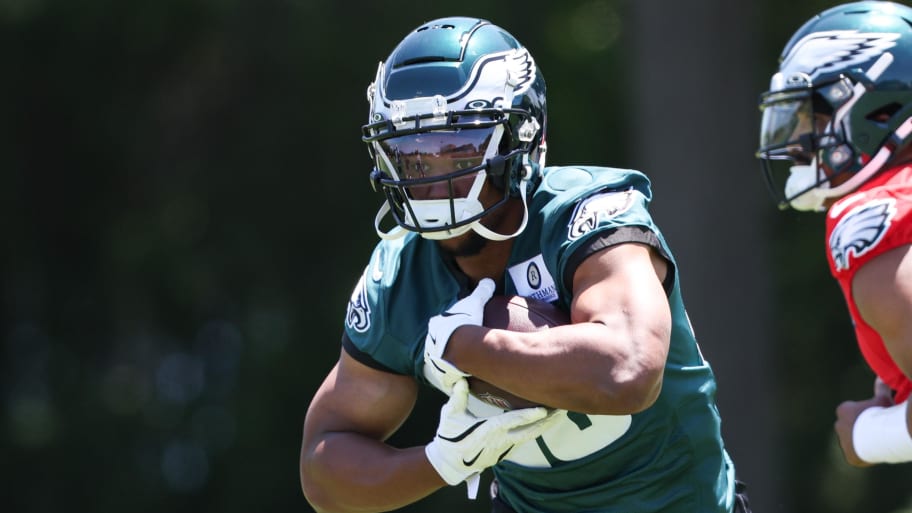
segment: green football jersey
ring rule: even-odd
[[[535,440],[514,448],[506,459],[492,468],[499,485],[499,497],[519,513],[638,512],[689,513],[730,512],[734,501],[734,469],[721,440],[719,415],[714,400],[716,385],[712,370],[701,354],[683,304],[677,270],[671,252],[647,210],[651,197],[649,178],[637,171],[598,167],[548,167],[530,199],[528,225],[514,242],[502,293],[533,297],[569,309],[571,279],[577,265],[588,255],[612,244],[638,241],[655,247],[670,263],[665,284],[673,320],[670,349],[666,364],[662,390],[656,402],[647,410],[633,415],[590,415],[568,412],[565,419]],[[379,242],[352,295],[347,312],[343,343],[349,354],[363,362],[388,371],[411,376],[427,385],[423,375],[423,346],[429,318],[445,310],[458,298],[470,292],[466,279],[433,242],[410,233],[403,238]]]

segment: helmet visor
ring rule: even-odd
[[[809,147],[814,130],[814,115],[811,95],[806,93],[777,93],[766,97],[761,105],[762,115],[760,138],[760,153],[762,158],[775,159],[798,159],[808,162],[813,158],[813,148]]]
[[[385,139],[378,142],[382,155],[378,160],[381,168],[394,178],[411,199],[433,199],[465,197],[471,188],[478,172],[484,169],[484,163],[496,153],[496,148],[491,147],[495,132],[501,127],[424,132]]]
[[[401,180],[412,180],[443,176],[477,167],[483,163],[488,145],[493,134],[494,128],[468,129],[452,131],[434,131],[389,138],[380,142],[380,147],[387,156],[393,167],[394,176]]]

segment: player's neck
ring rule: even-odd
[[[513,238],[503,241],[488,241],[480,252],[471,256],[461,256],[454,259],[457,266],[469,279],[473,288],[482,279],[486,277],[493,279],[496,283],[501,283],[512,250]]]
[[[459,256],[455,258],[456,265],[470,278],[473,286],[483,278],[488,277],[501,284],[503,276],[511,255],[514,238],[510,238],[502,241],[487,240],[483,247],[476,254]],[[501,210],[483,221],[488,228],[499,233],[514,233],[520,225],[524,213],[522,202],[518,200],[514,200],[505,205]]]

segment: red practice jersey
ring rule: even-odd
[[[832,205],[827,213],[826,230],[828,249],[827,254],[831,272],[841,287],[853,321],[860,350],[871,369],[889,386],[894,390],[897,403],[905,400],[912,391],[912,381],[904,375],[889,354],[880,335],[862,319],[852,296],[852,282],[856,272],[872,259],[892,249],[912,243],[912,165],[906,165],[888,171],[867,182],[858,191],[847,196]]]

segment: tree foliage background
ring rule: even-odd
[[[659,0],[471,1],[445,5],[414,1],[242,0],[0,0],[0,227],[4,236],[0,272],[0,462],[4,510],[17,512],[310,511],[299,488],[297,464],[301,425],[310,397],[339,354],[339,334],[348,296],[376,239],[370,222],[380,202],[367,181],[370,163],[358,132],[368,113],[365,90],[380,62],[407,31],[427,20],[446,15],[484,16],[515,34],[534,54],[549,86],[549,162],[639,167],[642,151],[663,152],[669,141],[650,139],[633,106],[640,88],[633,74],[644,38],[660,42],[661,58],[687,64],[701,56],[676,54],[676,41],[664,41],[665,25],[682,25],[693,35],[714,33],[727,20],[715,15],[729,3],[715,0],[685,1],[681,17],[666,16]],[[756,486],[751,493],[757,512],[896,512],[910,507],[906,465],[857,470],[843,463],[831,431],[834,407],[842,399],[868,397],[873,378],[857,354],[844,304],[825,267],[820,216],[775,212],[771,201],[759,225],[742,227],[757,234],[754,244],[732,248],[731,269],[744,254],[766,263],[770,295],[735,290],[749,321],[744,333],[766,330],[761,373],[748,384],[736,378],[755,348],[738,346],[739,332],[717,337],[719,290],[737,286],[740,277],[720,274],[688,283],[687,272],[710,260],[716,249],[693,246],[677,229],[665,234],[682,255],[684,284],[692,290],[691,315],[720,379],[720,409],[738,414],[726,434],[741,475]],[[783,43],[800,23],[832,2],[768,0],[742,3],[750,12],[731,33],[757,44],[738,92],[693,97],[694,106],[720,114],[731,108],[754,110]],[[763,195],[759,165],[724,170],[731,179],[704,184],[711,198]],[[399,444],[423,443],[432,433],[440,397],[423,395],[413,418],[392,441]],[[484,498],[472,507],[454,487],[407,509],[411,511],[487,511]],[[675,158],[699,161],[712,146],[727,145],[727,126],[690,135],[701,142]],[[727,216],[716,201],[695,202],[687,212],[662,212],[657,193],[657,209],[670,221]],[[773,406],[769,419],[747,415],[742,386],[758,390]],[[713,62],[719,76],[682,75],[663,85],[670,92],[689,81],[719,81],[733,61]],[[732,141],[749,162],[757,138]],[[666,171],[647,169],[660,191]],[[687,132],[688,119],[661,120]],[[642,17],[645,4],[655,7],[656,19]],[[753,458],[759,451],[779,456],[770,460]],[[660,105],[664,96],[640,101]]]

